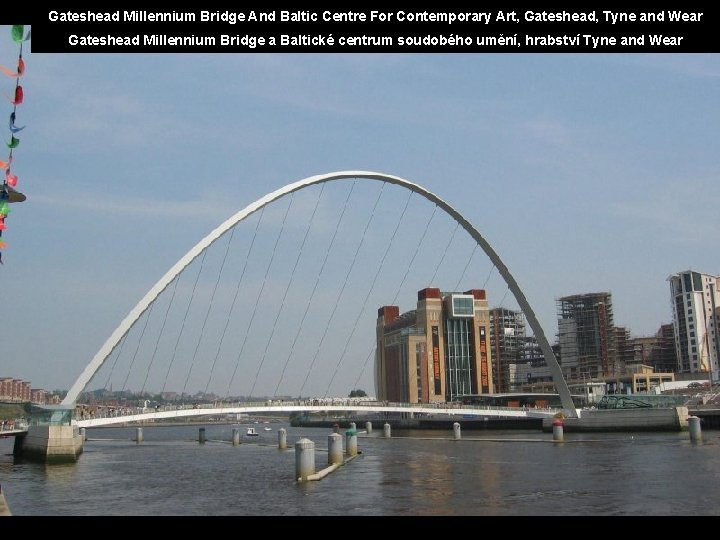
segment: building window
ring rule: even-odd
[[[697,348],[696,347],[692,347],[692,349],[691,349],[693,353],[696,353],[697,352]]]
[[[690,332],[690,337],[695,337],[695,332],[693,331]]]

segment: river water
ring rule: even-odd
[[[275,422],[257,438],[232,447],[232,429],[244,426],[206,424],[207,444],[197,443],[199,426],[144,427],[144,443],[134,444],[135,428],[90,429],[84,452],[75,464],[50,466],[14,460],[11,439],[0,439],[0,482],[13,515],[536,515],[720,515],[720,431],[704,431],[702,443],[691,443],[687,433],[603,434],[566,434],[564,444],[551,443],[552,435],[535,431],[465,431],[461,442],[451,440],[453,434],[439,431],[393,432],[393,439],[383,439],[381,429],[357,438],[361,455],[318,482],[296,482],[294,442],[303,437],[316,441],[316,469],[326,466],[328,428],[294,428]],[[277,450],[277,431],[281,427],[287,428],[288,451]]]

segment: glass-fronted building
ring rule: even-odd
[[[490,334],[488,305],[484,289],[462,292],[442,292],[436,288],[427,288],[418,292],[417,309],[401,314],[398,306],[384,306],[379,309],[376,330],[377,344],[375,369],[376,391],[377,399],[397,402],[424,403],[451,401],[465,395],[484,394],[493,392],[493,375],[489,340]]]

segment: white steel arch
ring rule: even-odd
[[[515,297],[538,341],[559,393],[565,414],[574,417],[578,416],[570,392],[554,353],[535,314],[513,276],[495,251],[476,229],[456,210],[446,202],[423,187],[397,176],[368,171],[341,171],[309,177],[287,185],[259,199],[233,215],[199,242],[166,273],[148,292],[130,312],[101,347],[70,389],[62,403],[66,405],[72,405],[119,343],[134,324],[179,274],[211,245],[237,224],[265,206],[284,196],[309,186],[337,180],[355,178],[381,181],[407,188],[440,207],[467,231],[491,260]]]

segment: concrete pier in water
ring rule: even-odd
[[[355,456],[358,454],[357,439],[357,431],[353,429],[346,430],[346,454],[349,456]]]
[[[702,442],[701,424],[700,426],[701,420],[698,416],[689,416],[688,419],[688,428],[691,442]]]
[[[314,442],[304,437],[295,443],[295,451],[296,465],[295,470],[297,479],[303,481],[309,480],[307,478],[315,473],[315,446]]]
[[[15,436],[14,455],[22,457],[31,461],[50,463],[57,463],[76,462],[83,449],[83,441],[77,426],[67,425],[48,425],[44,426],[30,426],[26,436]]]
[[[31,424],[25,436],[19,435],[15,437],[14,455],[22,457],[31,461],[50,463],[59,463],[76,462],[83,449],[83,437],[78,426],[72,422],[73,408],[61,405],[37,406],[33,405],[31,412]]]
[[[688,408],[684,406],[678,407],[660,408],[608,409],[582,409],[578,418],[564,418],[564,432],[626,432],[653,431],[679,432],[688,429]],[[547,432],[552,431],[552,425],[555,418],[548,417],[542,420],[543,430]]]
[[[328,465],[339,464],[343,464],[343,453],[342,436],[336,433],[332,433],[332,434],[328,436]]]

